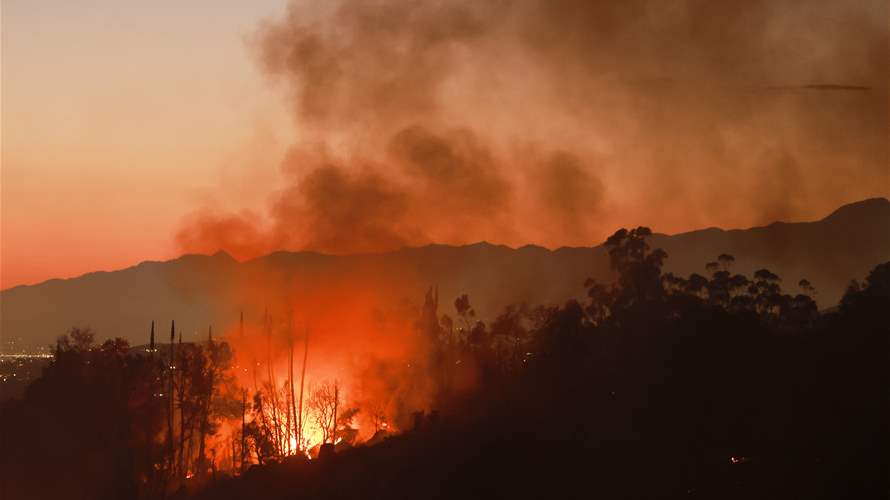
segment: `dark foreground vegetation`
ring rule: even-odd
[[[225,373],[213,371],[230,356],[223,344],[209,342],[204,355],[197,355],[189,416],[191,450],[177,462],[175,446],[164,433],[169,399],[156,396],[164,386],[155,358],[130,354],[127,346],[113,340],[94,348],[82,331],[59,344],[56,359],[21,399],[2,406],[0,476],[2,498],[410,498],[871,498],[888,496],[887,398],[890,345],[890,262],[876,266],[861,285],[853,281],[838,307],[819,314],[810,296],[816,291],[805,279],[796,285],[800,293],[783,292],[781,278],[763,269],[750,278],[732,273],[733,256],[722,255],[698,274],[683,278],[660,272],[667,254],[647,247],[648,228],[617,232],[608,241],[615,284],[586,283],[589,299],[556,307],[510,307],[488,325],[476,320],[469,296],[457,298],[453,315],[440,315],[436,294],[428,294],[417,330],[431,340],[424,373],[438,389],[434,411],[416,415],[414,428],[372,446],[357,446],[312,460],[275,456],[275,450],[245,442],[241,457],[267,453],[263,465],[231,464],[237,475],[212,469],[200,488],[172,488],[168,478],[174,469],[196,463],[204,475],[212,461],[200,443],[215,432],[215,417],[244,409],[209,406]],[[255,443],[262,443],[262,431],[254,429]]]

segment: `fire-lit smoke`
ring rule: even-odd
[[[757,1],[740,3],[631,1],[529,0],[427,2],[385,0],[381,1],[293,2],[285,15],[261,25],[252,43],[261,67],[288,98],[297,132],[291,153],[283,160],[281,190],[271,194],[267,213],[240,213],[237,205],[202,208],[188,220],[177,238],[185,251],[211,252],[223,248],[242,258],[280,249],[308,249],[339,253],[382,250],[429,242],[462,243],[485,239],[515,245],[532,242],[548,246],[593,244],[617,226],[644,223],[664,232],[710,225],[747,226],[780,218],[812,218],[850,200],[889,194],[888,167],[888,9],[885,1]]]
[[[439,1],[385,0],[345,1],[293,2],[285,15],[261,25],[250,43],[262,69],[287,98],[297,134],[281,166],[281,184],[264,212],[243,211],[235,199],[228,206],[203,206],[187,219],[176,238],[185,252],[212,253],[222,248],[241,260],[280,250],[312,250],[330,253],[374,252],[433,242],[457,244],[485,240],[517,246],[533,242],[547,246],[596,244],[617,227],[642,223],[664,232],[711,225],[746,226],[777,219],[815,217],[853,199],[890,195],[887,3],[881,0],[856,2],[755,0],[746,2],[549,0]],[[321,274],[289,281],[270,272],[236,285],[232,303],[243,303],[255,320],[267,307],[275,319],[272,356],[281,378],[288,339],[295,337],[298,354],[306,327],[310,330],[309,363],[312,380],[340,378],[365,415],[381,405],[391,418],[428,404],[432,389],[410,370],[413,361],[422,363],[425,347],[412,323],[418,316],[417,303],[406,305],[404,297],[418,298],[428,284],[377,269],[356,274],[350,283],[327,283]],[[232,327],[228,333],[243,367],[264,356],[269,340],[254,332],[240,338]]]
[[[324,383],[338,383],[342,400],[340,410],[358,409],[353,425],[365,440],[383,425],[390,430],[408,425],[412,412],[429,408],[435,387],[430,387],[422,370],[427,361],[428,340],[418,329],[416,323],[420,313],[416,305],[397,302],[392,295],[405,295],[406,276],[385,278],[384,274],[358,270],[346,281],[316,280],[305,274],[294,280],[260,270],[235,286],[232,300],[240,302],[246,314],[244,323],[234,322],[226,329],[226,340],[234,349],[236,382],[250,394],[264,391],[268,398],[270,384],[274,384],[285,400],[289,391],[284,385],[293,381],[295,397],[299,398],[301,381],[304,382],[304,410],[307,414],[306,433],[309,444],[320,444],[320,429],[312,421],[312,411],[308,408],[310,396]],[[386,282],[397,277],[400,285]],[[302,374],[304,360],[306,368],[305,381]]]

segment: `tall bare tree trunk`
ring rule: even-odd
[[[246,435],[245,431],[246,423],[246,390],[242,390],[241,419],[241,436],[240,444],[241,442],[239,461],[239,471],[244,472],[244,467],[246,451]]]
[[[212,337],[212,327],[209,327],[208,332],[207,359],[207,365],[209,381],[207,391],[203,396],[201,419],[199,423],[199,452],[198,461],[200,465],[200,469],[198,472],[200,478],[206,477],[206,471],[207,467],[205,454],[206,450],[206,436],[209,431],[209,424],[211,401],[214,392],[216,363],[215,349]]]
[[[191,467],[187,462],[190,462],[193,455],[194,445],[195,440],[194,435],[196,424],[195,412],[190,417],[187,422],[188,434],[186,439],[187,447],[185,453],[185,457],[184,466],[185,472],[189,472]]]
[[[272,334],[271,321],[267,315],[266,320],[267,346],[267,369],[271,393],[272,419],[274,427],[273,431],[275,438],[276,455],[280,458],[282,446],[281,433],[279,417],[279,407],[277,395],[277,387],[274,376],[272,357]]]
[[[246,436],[245,432],[246,422],[246,401],[247,391],[242,388],[241,423],[241,444],[239,460],[239,470],[243,473],[245,460]],[[240,317],[240,336],[243,341],[244,335],[244,314],[242,310]]]
[[[297,419],[295,395],[294,383],[293,360],[294,354],[293,331],[291,329],[289,341],[289,346],[290,350],[289,355],[290,404],[290,412],[293,416],[292,422],[294,427],[292,432],[296,442],[296,448],[295,453],[299,452],[300,444],[298,440]],[[291,432],[290,426],[287,432]]]
[[[332,442],[336,444],[337,421],[337,417],[339,397],[339,384],[335,379],[334,386],[334,396],[333,419],[333,426],[331,436]]]
[[[186,421],[184,409],[185,407],[185,387],[184,372],[180,370],[178,391],[179,399],[180,425],[180,434],[177,466],[176,468],[177,474],[180,478],[183,476],[186,462],[184,455]],[[178,343],[179,343],[178,349],[181,356],[182,354],[182,335],[180,331]]]
[[[268,421],[266,417],[263,402],[262,395],[263,394],[259,393],[258,402],[258,411],[260,418],[261,425],[264,432],[262,434],[271,436],[272,434],[269,429]],[[264,452],[260,443],[258,441],[256,449],[258,462],[262,466],[264,462],[263,454]]]
[[[303,423],[302,419],[303,415],[304,385],[308,354],[308,349],[309,331],[307,327],[305,332],[304,341],[304,354],[301,372],[300,395],[299,399],[298,422],[298,447],[303,447]]]
[[[168,375],[167,394],[167,403],[166,408],[168,424],[167,429],[166,443],[167,453],[167,472],[163,488],[162,496],[166,497],[168,483],[170,474],[174,469],[174,450],[173,407],[174,402],[173,395],[174,386],[173,373],[175,350],[174,344],[175,338],[175,319],[171,322],[170,345],[170,359],[166,370]]]
[[[291,399],[292,389],[292,383],[289,375],[285,384],[285,430],[284,435],[286,454],[291,455],[291,444],[292,416],[291,411],[292,403]],[[292,354],[289,352],[289,362],[292,362]]]

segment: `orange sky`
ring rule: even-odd
[[[263,189],[254,189],[273,182],[290,124],[271,88],[263,82],[244,45],[260,20],[283,9],[284,1],[224,2],[207,1],[134,3],[113,1],[11,0],[2,2],[2,242],[0,287],[128,266],[141,260],[173,257],[176,251],[172,236],[182,216],[210,196],[236,196],[248,206],[262,201]]]
[[[696,0],[679,5],[635,0],[620,4],[565,0],[553,6],[533,0],[512,0],[507,11],[470,1],[422,4],[384,0],[375,9],[362,2],[287,0],[157,2],[4,0],[2,11],[2,205],[0,211],[0,288],[125,267],[143,260],[172,258],[184,250],[209,251],[232,242],[214,235],[217,215],[225,223],[251,209],[263,225],[247,247],[357,251],[428,242],[461,243],[485,239],[504,244],[595,244],[619,225],[646,224],[664,233],[709,226],[746,227],[778,219],[811,220],[825,215],[840,204],[890,193],[888,158],[887,39],[886,2],[863,0],[848,8],[823,0],[808,5],[754,1],[747,12]],[[812,84],[860,85],[868,90],[807,89]],[[192,215],[201,210],[211,216],[196,223]]]

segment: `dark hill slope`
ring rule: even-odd
[[[11,338],[27,349],[47,345],[72,326],[92,326],[102,338],[120,335],[135,344],[146,343],[150,321],[156,319],[159,342],[169,334],[169,320],[174,317],[186,340],[203,337],[207,325],[232,325],[242,308],[249,314],[262,314],[260,304],[275,300],[270,296],[295,284],[305,290],[336,283],[360,286],[369,283],[396,302],[419,304],[428,285],[438,284],[442,303],[439,312],[451,312],[454,296],[467,292],[481,317],[490,318],[506,305],[523,300],[533,304],[562,302],[571,297],[584,297],[583,282],[589,276],[605,282],[610,279],[607,254],[602,246],[550,250],[531,245],[515,249],[483,242],[464,246],[432,245],[376,254],[333,256],[309,252],[279,252],[241,263],[222,252],[212,256],[190,255],[166,262],[146,262],[120,271],[91,273],[74,279],[48,281],[37,285],[17,287],[0,292],[0,329],[6,345]],[[799,279],[806,278],[817,287],[820,307],[835,305],[851,279],[860,279],[878,263],[890,260],[890,200],[878,198],[843,206],[819,222],[779,223],[742,230],[707,229],[674,235],[654,235],[652,245],[668,251],[667,270],[684,275],[694,272],[704,273],[704,264],[723,252],[736,256],[735,271],[749,274],[764,266],[783,277],[786,288],[796,292]],[[245,304],[232,293],[247,290],[256,303]]]

